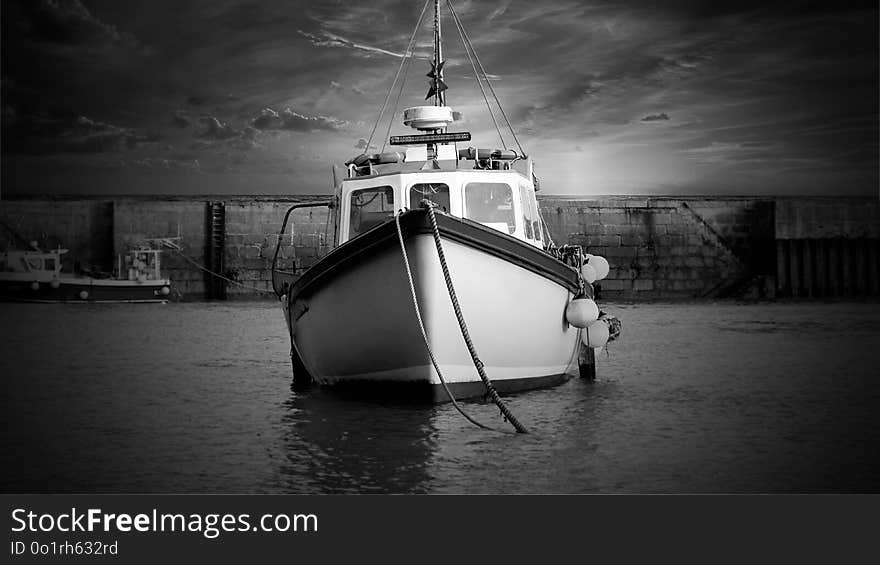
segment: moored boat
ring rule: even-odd
[[[117,270],[115,274],[92,272],[69,273],[62,270],[62,257],[69,250],[59,248],[45,251],[35,246],[29,250],[12,249],[0,252],[0,299],[9,301],[40,302],[108,303],[119,302],[167,302],[171,289],[171,281],[162,275],[160,263],[161,250],[145,246],[133,249],[117,258]]]
[[[503,393],[557,384],[584,371],[585,358],[610,338],[609,328],[620,329],[601,316],[592,298],[596,271],[580,248],[556,249],[544,227],[536,199],[537,183],[533,163],[516,140],[517,149],[458,146],[471,140],[469,132],[450,132],[455,113],[446,104],[440,36],[439,2],[435,1],[434,48],[429,95],[435,105],[406,108],[403,123],[421,133],[391,137],[389,143],[404,150],[359,155],[346,163],[345,175],[338,175],[331,201],[298,205],[293,208],[328,204],[335,223],[335,248],[299,277],[273,264],[273,285],[281,301],[290,336],[295,381],[316,383],[371,397],[439,401],[483,395],[492,388]],[[449,5],[466,47],[472,49],[453,7]],[[411,42],[401,67],[410,56]]]

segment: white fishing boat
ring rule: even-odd
[[[115,273],[83,272],[67,272],[62,270],[63,256],[68,250],[60,248],[43,251],[33,243],[31,249],[10,249],[0,252],[0,299],[8,301],[35,302],[93,302],[105,303],[128,302],[167,302],[171,288],[171,281],[161,274],[161,250],[145,246],[135,248],[117,256],[117,269]]]
[[[434,104],[408,108],[403,111],[404,124],[418,131],[412,135],[392,136],[388,142],[401,150],[359,155],[347,162],[344,173],[336,175],[333,198],[325,202],[296,205],[287,213],[282,233],[294,208],[327,205],[335,226],[335,248],[299,277],[273,263],[273,284],[282,304],[289,329],[295,382],[314,382],[360,395],[437,401],[530,389],[556,384],[585,371],[593,348],[616,336],[620,325],[612,318],[601,314],[592,298],[596,270],[580,247],[554,247],[541,219],[536,197],[537,181],[532,160],[523,152],[512,126],[509,130],[517,148],[483,148],[469,144],[471,133],[451,131],[454,113],[446,103],[438,0],[434,0],[434,49],[428,97]],[[451,2],[447,4],[480,84],[494,93]],[[413,45],[412,39],[397,74],[408,63]],[[427,1],[416,26],[417,31],[432,0]],[[398,81],[396,77],[386,99],[386,106]]]

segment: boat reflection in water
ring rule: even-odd
[[[381,405],[369,402],[340,402],[331,392],[315,389],[305,394],[295,393],[285,402],[282,423],[283,458],[280,462],[273,490],[308,493],[420,493],[430,491],[431,477],[429,466],[437,448],[438,422],[445,418],[430,407],[407,405]]]
[[[507,396],[504,401],[522,418],[528,420],[533,432],[526,435],[476,429],[457,414],[451,404],[420,405],[347,400],[341,403],[336,392],[318,387],[303,393],[295,392],[284,402],[277,466],[271,475],[272,492],[311,493],[468,493],[543,492],[591,492],[600,489],[600,479],[591,477],[590,470],[607,462],[593,460],[606,426],[595,426],[613,408],[607,400],[619,394],[618,383],[575,379],[557,388]],[[497,421],[498,409],[489,401],[468,401],[464,407],[474,417],[485,422]],[[557,470],[549,474],[535,463],[543,459]],[[548,460],[547,443],[555,446]],[[572,475],[565,480],[559,473]]]

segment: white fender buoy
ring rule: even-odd
[[[586,262],[581,269],[582,276],[587,283],[591,284],[597,280],[597,274],[596,270],[593,266]]]
[[[160,293],[164,296],[166,296],[170,294],[170,288],[167,286],[163,286],[162,288],[161,286]]]
[[[596,271],[597,276],[597,280],[602,280],[608,276],[610,268],[608,261],[603,257],[597,255],[593,255],[589,260],[588,264],[593,266]]]
[[[35,291],[39,290],[39,286],[40,288],[39,282],[35,281],[33,281],[30,285],[31,290]]]
[[[58,289],[60,286],[60,281],[57,279],[52,279],[50,283],[51,288],[56,289]]]
[[[596,348],[602,347],[607,344],[610,336],[609,328],[604,319],[600,319],[588,327],[582,334],[581,338],[583,344],[589,347]]]
[[[85,290],[83,290],[79,292],[79,295],[78,295],[81,300],[85,300],[88,299],[89,293]]]
[[[576,298],[570,302],[566,308],[566,319],[569,324],[578,328],[587,328],[597,320],[599,315],[599,310],[597,304],[592,299],[586,298]]]

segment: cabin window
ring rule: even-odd
[[[465,217],[484,224],[506,224],[508,233],[514,233],[516,221],[513,205],[513,192],[509,185],[502,183],[475,182],[465,185]]]
[[[382,223],[394,214],[394,192],[392,187],[384,186],[354,191],[351,195],[350,210],[349,237],[354,237]]]
[[[534,239],[532,220],[532,215],[531,202],[529,198],[528,191],[524,185],[520,185],[520,193],[522,206],[523,220],[525,228],[525,237],[528,239]]]
[[[449,213],[450,205],[449,186],[443,183],[421,183],[413,185],[410,189],[410,209],[421,208],[421,201],[427,199],[434,203],[444,212]]]
[[[44,269],[46,270],[50,270],[54,271],[55,269],[55,259],[53,258],[45,258],[44,261]]]
[[[31,270],[42,270],[43,268],[42,260],[39,258],[25,258],[26,263]]]

